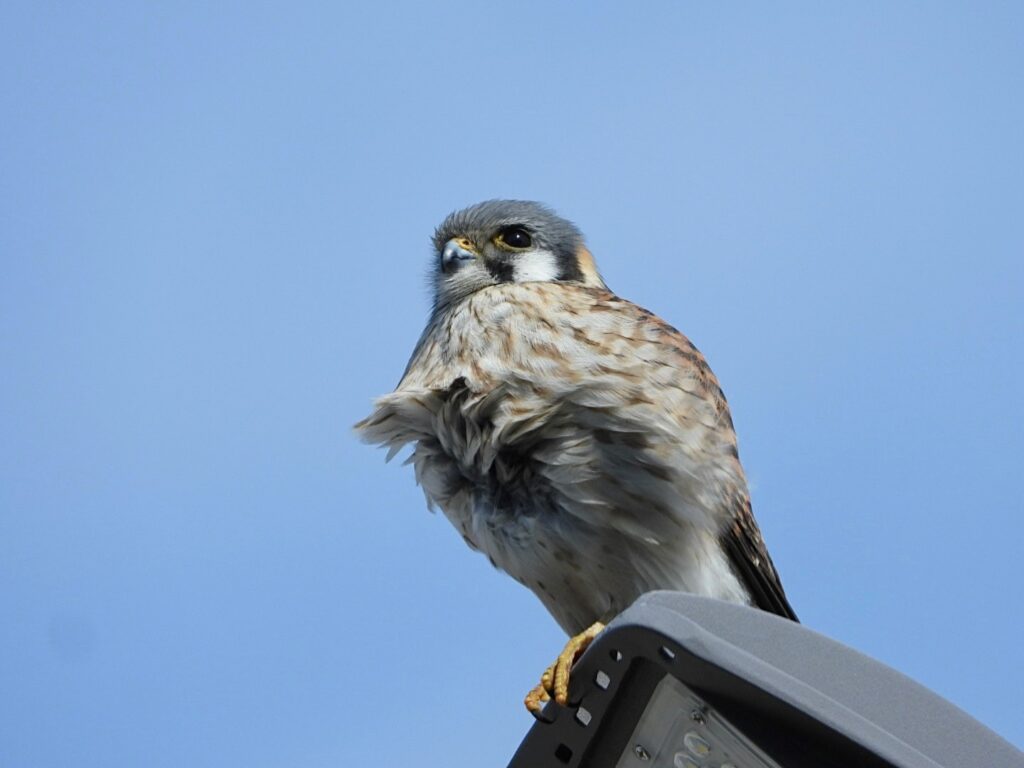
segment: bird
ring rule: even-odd
[[[533,591],[570,639],[525,698],[526,707],[536,715],[551,698],[566,705],[571,666],[609,621],[646,591],[671,589],[745,605],[797,621],[754,517],[730,411],[721,387],[702,354],[687,337],[655,314],[613,293],[607,286],[579,228],[543,204],[524,200],[488,200],[449,214],[433,233],[430,275],[434,305],[396,390],[375,400],[371,414],[354,426],[363,441],[388,448],[387,461],[405,447],[430,509],[440,509],[471,548],[485,554],[490,563]]]

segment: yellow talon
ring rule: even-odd
[[[540,683],[527,694],[524,702],[527,709],[534,714],[538,713],[546,702],[553,696],[558,703],[563,706],[567,705],[570,673],[572,666],[603,629],[606,625],[596,622],[581,633],[569,639],[556,661],[542,674]]]

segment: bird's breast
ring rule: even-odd
[[[483,390],[510,381],[545,383],[563,389],[577,387],[590,375],[608,374],[633,375],[624,363],[640,343],[650,343],[636,317],[615,310],[616,299],[606,292],[548,283],[494,285],[435,315],[400,385],[446,386],[461,376],[475,389]]]
[[[623,607],[641,588],[668,585],[708,594],[690,568],[715,556],[714,542],[729,513],[728,500],[745,487],[724,398],[702,357],[681,334],[640,308],[603,291],[540,283],[488,287],[433,316],[396,391],[378,400],[376,412],[360,426],[366,438],[395,450],[411,442],[417,478],[431,504],[440,507],[469,544],[485,553],[493,563],[532,588],[568,628],[580,617]],[[581,614],[564,614],[569,604]]]

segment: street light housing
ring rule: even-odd
[[[573,668],[568,708],[549,701],[509,764],[510,768],[849,768],[959,768],[984,765],[1024,768],[1024,754],[944,699],[892,669],[803,626],[759,610],[677,592],[652,592],[643,596],[609,625]]]

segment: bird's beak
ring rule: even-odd
[[[441,262],[443,271],[447,273],[454,272],[467,263],[475,259],[480,255],[471,241],[466,238],[461,237],[449,240],[442,249]]]

